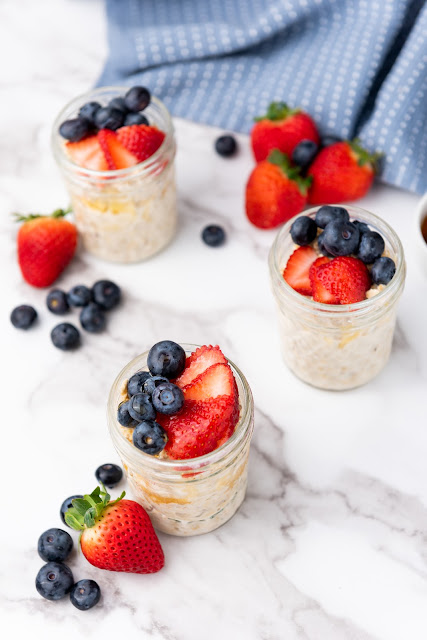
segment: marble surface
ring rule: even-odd
[[[67,204],[67,197],[49,149],[49,134],[54,115],[68,99],[92,86],[100,72],[106,52],[103,6],[99,0],[4,0],[0,5],[0,45],[2,55],[0,175],[2,304],[3,416],[1,564],[1,631],[34,638],[117,637],[193,640],[204,638],[319,640],[424,640],[427,636],[427,488],[425,398],[427,381],[426,282],[413,257],[413,216],[419,197],[379,185],[359,204],[385,218],[399,233],[406,249],[408,272],[391,359],[383,373],[369,385],[351,392],[331,393],[310,388],[292,376],[280,359],[274,305],[269,286],[266,257],[275,233],[251,228],[243,213],[243,187],[252,164],[246,137],[240,137],[240,155],[231,161],[218,158],[211,149],[218,131],[177,120],[180,231],[169,249],[146,263],[128,267],[103,263],[81,252],[57,284],[64,288],[106,277],[117,281],[124,290],[124,305],[112,315],[105,335],[85,335],[83,348],[71,355],[55,350],[48,335],[57,320],[45,308],[45,293],[23,283],[15,259],[15,228],[9,212],[46,211]],[[132,357],[164,337],[184,342],[218,343],[246,374],[255,397],[256,411],[247,498],[235,518],[214,533],[185,539],[159,534],[166,558],[166,568],[154,576],[139,576],[102,572],[89,565],[80,553],[74,552],[70,563],[76,579],[91,577],[98,581],[104,593],[100,604],[88,613],[77,612],[66,599],[52,604],[37,595],[33,580],[42,563],[36,552],[37,537],[47,528],[60,525],[59,506],[66,496],[94,488],[94,469],[101,463],[118,460],[107,433],[105,414],[107,393],[116,373]],[[10,309],[24,301],[36,305],[41,319],[37,327],[27,333],[14,330],[9,323]],[[209,250],[198,237],[207,222],[221,222],[229,234],[225,248]]]

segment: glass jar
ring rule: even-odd
[[[59,114],[53,126],[52,139],[53,152],[69,193],[77,227],[85,249],[99,258],[114,262],[129,263],[144,260],[164,248],[172,239],[176,230],[176,193],[174,169],[174,160],[176,149],[173,126],[169,113],[163,103],[154,97],[144,112],[150,124],[165,132],[164,141],[157,151],[146,160],[132,167],[116,170],[98,171],[84,168],[74,163],[65,150],[65,141],[59,133],[59,126],[65,120],[76,117],[82,105],[93,100],[104,106],[112,99],[124,95],[129,87],[104,87],[73,99]]]
[[[109,431],[116,449],[121,459],[134,498],[147,510],[155,528],[168,534],[187,536],[206,533],[219,527],[231,518],[243,501],[246,492],[249,449],[254,425],[254,410],[252,394],[246,379],[237,367],[229,361],[238,388],[240,407],[239,421],[232,436],[222,445],[212,452],[194,459],[176,460],[148,455],[134,446],[131,440],[132,430],[121,426],[117,420],[117,408],[126,395],[127,380],[137,371],[147,370],[147,351],[127,364],[118,375],[110,391],[107,410]],[[197,345],[182,345],[188,355],[197,349]]]
[[[402,244],[393,229],[385,222],[373,214],[356,207],[347,207],[351,220],[356,219],[368,224],[370,228],[381,234],[385,242],[385,254],[393,259],[396,265],[396,272],[389,284],[368,290],[366,299],[360,302],[346,305],[332,305],[316,302],[292,289],[283,278],[283,271],[289,257],[296,248],[290,234],[290,228],[295,218],[287,222],[278,233],[269,254],[269,266],[272,289],[277,305],[283,359],[292,372],[305,382],[322,389],[341,390],[357,387],[368,382],[381,371],[389,359],[394,331],[398,301],[402,293],[405,279],[405,264]],[[302,213],[314,219],[319,206]]]

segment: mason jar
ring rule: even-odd
[[[147,370],[147,351],[127,364],[118,375],[110,391],[107,410],[109,431],[114,445],[121,459],[133,497],[147,510],[155,528],[169,534],[184,536],[203,534],[218,528],[232,517],[243,501],[246,494],[249,450],[254,424],[254,408],[251,390],[243,374],[232,362],[228,361],[235,378],[239,395],[240,413],[238,422],[232,435],[225,443],[210,453],[193,459],[177,460],[146,454],[132,444],[132,429],[121,426],[117,420],[117,408],[126,396],[127,381],[136,371]],[[197,349],[197,345],[182,345],[188,355]]]
[[[369,290],[365,300],[353,304],[333,305],[316,302],[310,297],[302,295],[290,287],[283,277],[283,272],[289,257],[296,248],[289,231],[295,218],[288,221],[277,234],[269,254],[269,267],[272,290],[277,304],[279,330],[283,359],[291,371],[304,382],[323,389],[334,390],[350,389],[365,384],[377,375],[387,363],[391,350],[398,303],[404,287],[405,275],[405,262],[402,244],[395,232],[386,222],[369,212],[357,207],[348,206],[350,220],[356,219],[369,225],[371,229],[381,234],[385,242],[385,250],[383,254],[393,259],[396,265],[395,275],[387,285],[380,285]],[[314,219],[319,206],[302,213]]]
[[[164,141],[156,152],[144,161],[125,169],[101,171],[87,169],[76,164],[67,154],[64,139],[59,133],[59,127],[63,121],[76,117],[83,104],[94,100],[103,106],[116,97],[123,96],[129,87],[104,87],[75,98],[60,112],[53,126],[52,139],[53,153],[67,187],[79,234],[85,249],[97,257],[109,261],[127,263],[142,261],[163,249],[174,237],[177,219],[174,159],[176,150],[173,125],[168,111],[161,101],[153,97],[144,112],[150,124],[165,132]]]

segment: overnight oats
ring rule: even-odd
[[[389,359],[395,325],[398,302],[404,287],[405,275],[405,262],[401,242],[391,227],[378,217],[359,208],[326,205],[311,209],[289,221],[279,232],[269,253],[269,264],[272,287],[277,305],[283,358],[288,367],[303,381],[320,388],[332,390],[350,389],[366,383],[381,371]]]
[[[108,419],[110,434],[121,459],[134,497],[147,510],[155,527],[166,533],[183,536],[202,534],[214,530],[229,520],[241,504],[246,492],[248,459],[254,421],[252,395],[246,379],[236,366],[225,358],[219,347],[207,346],[179,345],[171,341],[162,341],[130,362],[118,375],[111,389],[108,404]]]
[[[172,122],[166,107],[143,87],[108,87],[96,90],[75,99],[64,108],[55,121],[52,137],[53,152],[69,193],[77,227],[85,249],[99,258],[115,262],[128,263],[144,260],[164,248],[173,238],[176,228],[176,193],[174,169],[174,160],[176,148]]]

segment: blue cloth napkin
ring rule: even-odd
[[[254,116],[265,113],[269,103],[275,100],[302,107],[314,117],[322,135],[331,134],[343,138],[359,137],[368,150],[385,152],[385,161],[382,179],[391,184],[421,193],[427,192],[427,5],[424,0],[106,0],[110,54],[98,85],[143,83],[165,103],[173,115],[235,131],[250,132]]]

